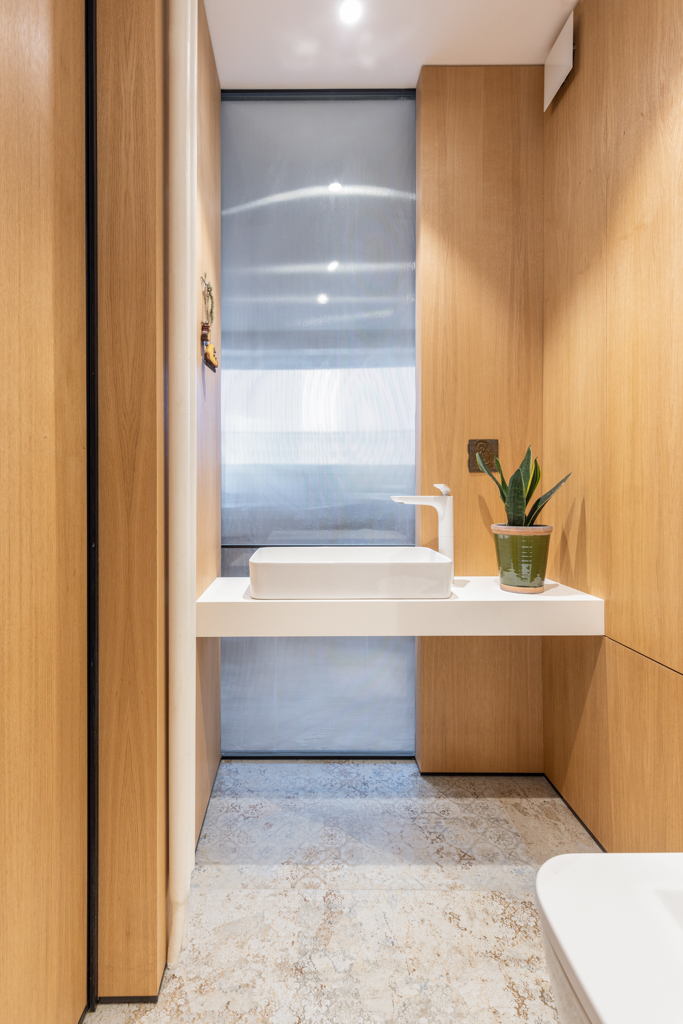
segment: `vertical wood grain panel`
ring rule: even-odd
[[[487,638],[451,637],[447,638],[421,637],[421,745],[419,764],[422,772],[464,772],[539,773],[543,771],[543,727],[541,681],[541,638],[511,637]]]
[[[203,0],[199,0],[198,51],[198,278],[206,272],[213,285],[215,301],[215,317],[212,329],[212,339],[220,354],[221,338],[220,300],[221,296],[221,104],[220,87]],[[214,374],[203,363],[198,340],[197,452],[197,597],[201,594],[221,573],[220,369]],[[197,640],[196,831],[198,838],[220,759],[221,749],[221,667],[219,638],[202,638]],[[198,308],[201,320],[201,290],[198,291]],[[201,329],[197,324],[197,340]]]
[[[683,137],[679,126],[683,88],[683,8],[672,0],[653,0],[645,6],[634,0],[582,0],[577,9],[577,64],[545,118],[545,296],[544,454],[551,475],[574,470],[572,481],[554,500],[552,520],[561,533],[549,569],[553,577],[606,598],[606,641],[590,653],[596,642],[552,639],[544,643],[546,769],[565,797],[610,850],[678,849],[683,837],[680,784],[681,687],[683,664],[683,619],[676,558],[671,549],[669,524],[677,522],[683,486],[674,469],[683,437],[681,329],[683,325]]]
[[[424,67],[418,84],[417,321],[419,444],[418,493],[432,494],[434,482],[450,484],[455,500],[455,574],[495,574],[497,570],[490,524],[501,520],[503,510],[492,483],[482,475],[467,472],[468,438],[498,438],[504,467],[517,466],[529,442],[542,457],[543,162],[542,69],[534,67]],[[540,771],[540,736],[530,737],[540,721],[541,679],[537,639],[515,640],[518,656],[508,661],[509,639],[422,639],[419,728],[416,744],[420,768],[437,763],[442,771]],[[485,678],[492,726],[466,735],[466,719],[452,719],[455,705],[461,715],[477,714],[477,684]],[[423,510],[418,542],[436,548],[436,515]],[[528,702],[511,715],[514,693]],[[449,721],[452,741],[442,732],[445,720]]]
[[[100,883],[99,996],[112,998],[156,995],[166,958],[166,734],[164,319],[164,153],[163,12],[161,0],[100,0],[98,7],[98,126],[100,501]]]
[[[555,528],[550,550],[548,573],[551,578],[605,598],[611,575],[609,497],[612,485],[608,456],[606,321],[607,246],[605,144],[605,70],[603,57],[604,5],[599,2],[576,7],[576,63],[572,78],[548,111],[545,122],[545,308],[544,341],[544,479],[553,483],[571,471],[570,481],[551,499],[546,518]]]
[[[683,420],[678,383],[683,375],[680,335],[683,322],[683,136],[680,131],[680,97],[683,92],[683,7],[668,0],[656,0],[645,8],[635,0],[599,0],[577,7],[579,37],[575,73],[546,117],[546,275],[544,452],[551,475],[573,470],[572,482],[554,499],[553,517],[561,533],[549,570],[555,578],[606,597],[606,634],[677,671],[683,670],[683,620],[677,567],[664,523],[675,521],[683,495],[683,485],[672,470],[683,442]]]
[[[546,774],[609,852],[675,852],[683,848],[683,747],[683,676],[607,638],[544,638],[544,698]]]
[[[29,1024],[76,1024],[86,1005],[87,735],[86,569],[85,187],[84,18],[82,3],[71,0],[8,0],[3,6],[0,34],[3,73],[0,94],[0,280],[0,578],[0,754],[0,1020]]]
[[[607,330],[609,445],[608,450],[610,501],[604,511],[609,520],[612,545],[611,576],[606,631],[609,636],[676,670],[683,671],[683,603],[678,559],[672,550],[669,524],[679,521],[683,497],[683,476],[676,471],[683,445],[683,405],[680,398],[683,373],[683,133],[680,126],[683,91],[683,5],[674,0],[651,0],[644,6],[636,0],[608,0],[605,29],[607,222],[608,226],[607,292]]]
[[[455,574],[496,574],[496,562],[490,524],[501,520],[502,506],[492,483],[482,474],[468,473],[467,444],[468,438],[499,438],[503,467],[518,466],[529,442],[541,458],[542,424],[543,306],[543,157],[542,68],[531,67],[471,68],[425,67],[420,81],[420,177],[419,252],[421,372],[421,485],[424,493],[433,493],[434,482],[447,482],[455,496]],[[436,546],[436,515],[422,514],[421,544]]]
[[[610,776],[607,698],[605,686],[605,656],[604,637],[570,638],[543,638],[543,660],[544,772],[586,825],[606,848],[611,841],[613,830],[613,811],[610,793]]]

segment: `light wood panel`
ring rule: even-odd
[[[678,751],[683,730],[680,702],[683,662],[683,603],[667,525],[677,521],[683,483],[674,470],[683,438],[683,410],[679,395],[683,366],[680,336],[683,325],[683,139],[680,132],[680,98],[683,93],[683,8],[670,0],[653,0],[645,6],[634,0],[582,0],[577,7],[577,64],[545,119],[545,299],[544,440],[545,467],[553,478],[573,469],[572,482],[554,498],[551,519],[559,533],[548,570],[554,578],[606,598],[606,642],[597,648],[588,641],[552,640],[545,643],[546,769],[564,796],[610,850],[680,849],[683,828]]]
[[[545,638],[543,650],[546,774],[609,852],[680,851],[683,844],[683,676],[607,638]]]
[[[610,795],[610,768],[606,689],[604,685],[605,667],[604,638],[543,638],[543,700],[544,772],[603,846],[611,842],[613,819]]]
[[[519,772],[538,773],[543,771],[543,728],[541,680],[541,638],[512,637],[486,638],[422,638],[417,749],[417,757],[421,772]]]
[[[202,638],[197,640],[197,688],[196,769],[195,842],[198,842],[221,756],[221,651],[219,638]]]
[[[482,474],[468,472],[467,447],[468,438],[499,438],[503,467],[517,467],[529,443],[541,457],[543,328],[543,158],[542,69],[535,67],[466,68],[424,67],[418,88],[419,120],[419,297],[418,320],[421,372],[421,489],[432,494],[435,481],[449,484],[456,498],[455,573],[464,575],[495,574],[496,562],[490,524],[501,520],[502,506],[492,483]],[[436,546],[436,515],[422,514],[421,544]]]
[[[605,3],[606,149],[608,249],[607,270],[607,331],[609,444],[607,449],[610,503],[604,510],[609,520],[612,545],[611,579],[606,631],[611,637],[678,671],[683,671],[683,602],[678,560],[672,549],[669,524],[679,521],[683,494],[683,476],[676,471],[683,445],[683,404],[680,397],[683,378],[683,137],[681,130],[681,98],[683,94],[683,6],[675,0],[650,0],[646,6],[635,0]]]
[[[0,392],[0,622],[0,1014],[1,1021],[29,1024],[77,1024],[86,1004],[87,739],[86,590],[86,549],[84,25],[82,4],[73,0],[6,0],[0,24],[2,87],[0,94]]]
[[[611,566],[609,496],[613,484],[608,459],[606,317],[607,251],[605,143],[605,71],[601,40],[604,35],[604,4],[579,4],[575,13],[577,52],[574,72],[545,117],[545,319],[544,342],[544,477],[551,485],[569,472],[573,475],[547,506],[546,520],[555,527],[550,550],[548,573],[552,578],[601,597],[607,597]]]
[[[220,87],[203,0],[199,0],[198,45],[198,278],[206,272],[214,288],[215,310],[212,338],[220,354],[221,336],[220,300],[221,296],[221,104]],[[197,597],[201,594],[221,572],[220,367],[216,375],[203,364],[199,339],[197,345],[198,370],[197,418]],[[196,834],[198,838],[220,759],[221,749],[221,671],[219,638],[197,639]],[[201,288],[198,292],[199,322],[201,318]],[[197,328],[197,340],[200,330],[200,321]]]
[[[498,438],[504,468],[517,466],[529,442],[542,457],[543,191],[542,69],[535,67],[424,67],[418,84],[417,193],[417,229],[418,493],[433,494],[436,481],[450,485],[455,497],[455,574],[496,574],[497,568],[490,523],[500,521],[504,511],[493,485],[485,476],[468,472],[467,443],[469,438]],[[531,737],[539,721],[541,681],[537,640],[515,640],[516,658],[508,663],[509,640],[422,640],[417,762],[424,771],[540,771],[540,736]],[[467,738],[467,715],[480,721],[481,681],[494,702],[487,710],[496,730],[475,728]],[[418,543],[437,547],[436,515],[425,509],[418,527]],[[530,700],[510,716],[513,693]],[[469,666],[471,691],[458,665]],[[446,720],[453,734],[450,740],[443,730]]]
[[[110,999],[156,996],[166,955],[166,696],[164,326],[164,17],[162,0],[98,0],[98,130],[100,498],[100,772],[99,995]]]
[[[578,65],[546,119],[546,273],[544,453],[551,476],[574,470],[570,484],[553,501],[553,518],[561,533],[549,570],[557,579],[606,597],[606,634],[677,671],[683,670],[683,620],[678,573],[664,524],[675,521],[683,496],[683,482],[673,470],[683,441],[683,415],[677,385],[683,374],[680,334],[683,321],[683,139],[678,129],[683,78],[683,7],[668,0],[655,0],[646,7],[634,0],[579,3]]]

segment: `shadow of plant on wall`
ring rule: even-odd
[[[566,581],[567,585],[581,589],[583,581],[587,578],[587,545],[588,541],[587,530],[586,501],[584,497],[581,501],[576,531],[572,541],[572,529],[576,507],[576,499],[572,500],[562,526],[558,547],[557,561],[562,579]]]

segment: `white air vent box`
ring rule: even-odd
[[[544,83],[544,111],[546,110],[573,68],[573,10],[562,29],[545,62]]]

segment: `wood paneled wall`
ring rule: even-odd
[[[212,340],[220,354],[221,336],[220,300],[221,293],[221,93],[203,0],[199,0],[198,53],[198,289],[200,276],[205,272],[213,286],[215,302],[215,317],[212,329]],[[198,339],[197,348],[197,597],[221,574],[220,368],[214,375],[204,364]],[[197,639],[196,835],[198,839],[221,755],[221,675],[220,638]],[[201,322],[201,288],[198,292],[198,313]],[[201,334],[198,321],[197,340]]]
[[[417,333],[419,450],[418,493],[432,494],[434,482],[449,484],[455,497],[455,574],[495,574],[497,570],[490,524],[501,520],[502,508],[493,484],[484,475],[468,473],[467,444],[469,438],[498,438],[504,468],[518,465],[529,442],[541,457],[543,328],[543,168],[542,67],[424,67],[418,85],[418,142]],[[542,765],[540,639],[517,639],[512,659],[509,639],[434,638],[422,641],[417,747],[422,771],[541,771]],[[423,510],[418,542],[436,548],[436,516]],[[488,696],[488,715],[474,727],[465,728],[466,717],[474,712],[483,680]],[[520,697],[519,712],[510,716],[514,693]]]
[[[680,849],[683,841],[683,804],[680,793],[683,672],[683,609],[677,559],[672,543],[683,497],[683,479],[676,469],[683,439],[683,346],[683,135],[679,129],[683,83],[683,7],[674,0],[581,0],[577,10],[577,60],[574,72],[545,117],[545,273],[544,468],[548,479],[573,471],[572,479],[553,501],[552,521],[556,528],[549,571],[553,578],[606,597],[606,642],[549,640],[544,645],[546,760],[548,775],[608,850]]]
[[[421,491],[435,494],[433,483],[449,483],[456,505],[454,572],[466,575],[497,573],[490,524],[501,520],[502,507],[494,485],[482,474],[468,472],[467,443],[469,438],[498,438],[503,466],[518,465],[529,443],[541,455],[542,419],[543,300],[543,119],[538,110],[542,89],[542,69],[535,67],[424,67],[418,84],[418,255],[419,301],[417,322],[421,384]],[[421,544],[436,546],[436,514],[422,513]]]
[[[80,0],[5,0],[0,21],[2,84],[0,95],[0,495],[0,1020],[9,1024],[77,1024],[86,1004],[87,800],[85,216],[84,16]]]
[[[683,847],[683,681],[679,674],[607,638],[544,638],[543,658],[544,664],[545,772],[574,810],[609,851],[627,852],[680,851]]]
[[[424,637],[420,640],[421,668],[418,692],[419,720],[416,756],[422,772],[543,772],[543,726],[541,696],[541,638],[511,637],[460,637],[456,638]]]
[[[100,506],[100,770],[99,995],[110,999],[156,996],[166,960],[166,883],[167,879],[165,438],[164,215],[164,16],[162,0],[98,0],[98,126]]]

